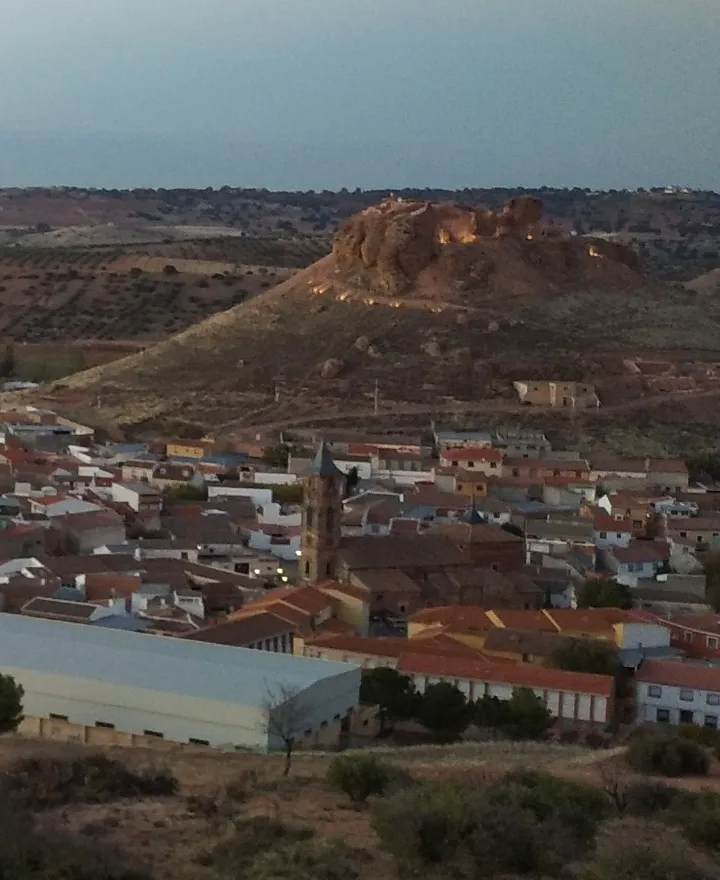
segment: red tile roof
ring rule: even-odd
[[[398,661],[397,670],[404,673],[506,684],[521,687],[600,695],[609,698],[613,692],[614,682],[612,677],[585,673],[570,672],[526,664],[492,663],[447,654],[441,656],[426,655],[413,652],[411,647]]]
[[[661,562],[669,558],[669,548],[666,542],[646,541],[632,541],[628,547],[614,547],[608,548],[607,552],[612,555],[621,563]]]
[[[720,615],[709,612],[704,613],[690,614],[682,614],[674,615],[671,620],[663,620],[662,623],[670,628],[686,629],[715,635],[720,634]]]
[[[519,610],[493,609],[493,613],[501,622],[501,624],[508,628],[519,629],[530,631],[553,632],[557,632],[558,628],[553,622],[549,615],[541,610]]]
[[[437,656],[448,654],[477,658],[481,656],[481,652],[445,636],[437,636],[427,640],[409,640],[403,637],[365,637],[354,635],[332,635],[323,635],[305,642],[307,646],[319,649],[325,649],[363,656],[371,656],[391,658],[398,658],[409,651],[417,654]]]
[[[698,665],[677,661],[644,660],[636,674],[636,682],[655,683],[663,685],[714,691],[720,692],[720,668]]]
[[[249,604],[247,607],[258,607],[280,601],[290,606],[310,614],[318,614],[330,607],[331,603],[329,597],[324,593],[312,586],[305,587],[287,587],[269,591],[266,596]]]
[[[439,624],[446,627],[450,631],[470,633],[475,632],[482,632],[495,627],[494,623],[489,619],[485,610],[476,606],[468,606],[452,605],[425,609],[417,612],[410,617],[410,623],[421,624],[429,626]]]
[[[622,533],[632,533],[632,521],[629,517],[625,517],[619,520],[608,514],[602,513],[597,513],[593,519],[593,527],[595,531]]]

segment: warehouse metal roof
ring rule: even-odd
[[[13,669],[60,675],[83,680],[93,680],[109,684],[171,693],[191,697],[261,707],[277,686],[304,689],[318,681],[358,669],[356,665],[262,651],[83,625],[23,617],[14,614],[0,613],[0,671]]]

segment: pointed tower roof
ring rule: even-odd
[[[318,449],[318,451],[310,466],[309,474],[327,477],[340,478],[345,476],[336,466],[332,455],[324,440],[322,441]]]
[[[473,498],[473,502],[471,508],[465,519],[465,522],[470,525],[486,524],[484,519],[481,516],[476,507],[475,503]]]

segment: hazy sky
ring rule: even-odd
[[[632,187],[675,183],[720,190],[720,0],[256,0],[0,0],[0,185],[199,186],[223,184],[277,188],[532,185]]]

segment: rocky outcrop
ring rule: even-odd
[[[357,272],[374,270],[371,285],[385,293],[393,294],[405,291],[425,268],[442,256],[445,246],[469,245],[483,238],[515,236],[526,237],[542,220],[542,203],[538,198],[522,196],[510,200],[500,212],[446,204],[436,204],[390,198],[349,219],[336,234],[333,248],[339,269]],[[454,259],[458,264],[472,263],[472,252],[463,255],[456,252]]]

